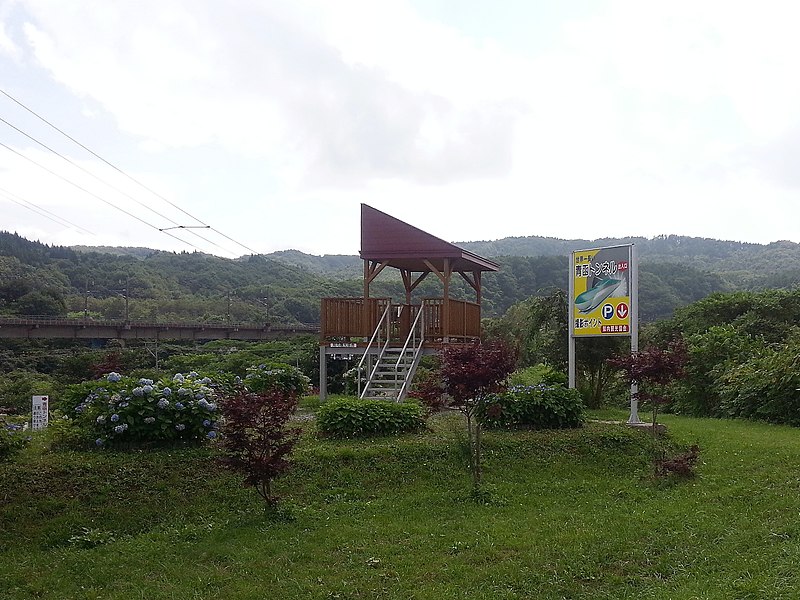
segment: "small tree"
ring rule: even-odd
[[[516,353],[510,345],[499,340],[484,344],[477,342],[471,344],[446,346],[441,355],[441,372],[445,389],[453,400],[453,405],[460,409],[465,416],[467,425],[471,472],[475,491],[480,487],[482,478],[481,465],[481,421],[475,417],[485,409],[487,397],[502,390],[507,377],[514,370],[516,362]]]
[[[653,433],[656,434],[658,407],[670,400],[664,394],[665,386],[684,375],[684,369],[688,359],[688,354],[685,342],[681,337],[673,339],[665,348],[650,346],[641,351],[611,359],[607,362],[612,365],[621,369],[627,382],[638,386],[634,399],[651,404],[653,413],[652,417]]]
[[[290,466],[288,456],[300,436],[300,429],[286,427],[290,417],[295,411],[298,403],[298,395],[274,388],[258,392],[240,388],[221,402],[224,419],[222,441],[226,454],[222,461],[227,467],[245,474],[244,485],[253,486],[269,507],[274,508],[279,498],[273,494],[272,483],[274,479],[287,471]]]

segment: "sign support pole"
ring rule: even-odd
[[[571,255],[569,284],[568,307],[568,321],[569,325],[568,346],[568,387],[573,390],[576,386],[576,345],[573,328],[574,310],[574,276],[572,272],[575,262],[575,252],[573,251]]]
[[[633,243],[630,250],[631,254],[630,277],[630,296],[631,300],[630,317],[631,333],[631,354],[636,354],[638,351],[639,307],[638,296],[638,259],[636,246]],[[629,424],[638,424],[642,423],[638,414],[638,384],[632,383],[631,390],[630,415],[628,421]]]

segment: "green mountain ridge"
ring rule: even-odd
[[[125,296],[129,299],[130,318],[212,322],[243,321],[283,324],[319,322],[319,298],[361,296],[363,265],[358,255],[313,255],[291,250],[227,259],[198,252],[168,252],[138,248],[73,248],[44,245],[7,232],[0,232],[0,315],[41,314],[124,318]],[[488,317],[501,316],[510,306],[533,295],[545,294],[554,287],[566,288],[568,281],[568,256],[572,250],[635,243],[640,259],[640,314],[645,321],[669,317],[674,309],[718,291],[796,287],[800,281],[800,244],[781,240],[767,245],[669,235],[652,238],[606,238],[595,240],[565,240],[532,236],[491,241],[458,243],[462,248],[493,259],[501,265],[500,272],[487,274],[484,279],[483,314]],[[373,296],[403,298],[399,275],[388,271],[373,282]],[[438,297],[442,291],[435,278],[428,278],[418,289],[415,297]],[[473,299],[472,291],[463,284],[454,286],[453,296]]]

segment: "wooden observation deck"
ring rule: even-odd
[[[320,396],[324,399],[326,395],[326,355],[341,354],[345,346],[348,354],[362,355],[362,363],[376,361],[375,369],[367,369],[378,374],[383,355],[391,355],[392,360],[400,355],[407,356],[408,360],[397,359],[397,368],[405,362],[404,378],[410,379],[421,354],[435,352],[444,344],[470,341],[480,338],[481,314],[481,277],[483,272],[500,270],[497,264],[434,236],[367,205],[361,204],[361,257],[364,263],[363,296],[359,298],[323,298],[321,303]],[[402,302],[393,302],[391,298],[374,298],[370,296],[370,285],[386,267],[399,270],[406,295]],[[423,299],[416,304],[412,302],[412,293],[431,273],[440,280],[443,290],[442,297]],[[464,279],[475,294],[475,302],[451,298],[451,283],[454,273]],[[397,399],[402,399],[409,385],[407,380],[405,388],[398,391]],[[380,398],[392,394],[378,394]]]

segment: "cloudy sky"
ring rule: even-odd
[[[800,3],[771,1],[511,0],[229,0],[0,0],[0,228],[51,244],[121,245],[212,252],[226,257],[293,248],[316,254],[356,254],[359,249],[360,202],[366,203],[452,242],[534,235],[567,238],[675,234],[764,243],[780,240],[800,241],[800,64]]]

